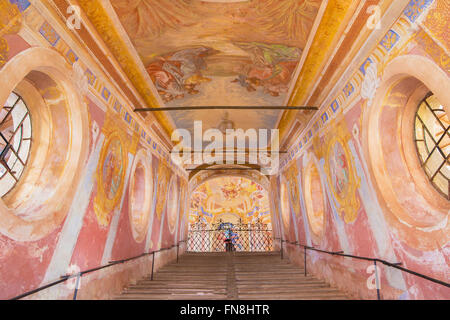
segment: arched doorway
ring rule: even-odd
[[[273,251],[272,221],[267,190],[257,183],[245,177],[223,176],[210,179],[197,186],[191,193],[190,204],[188,240],[188,251],[197,252],[217,252],[229,250],[238,251]]]

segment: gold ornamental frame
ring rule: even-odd
[[[298,185],[299,181],[298,177],[299,175],[298,165],[297,161],[294,161],[285,172],[284,174],[286,178],[286,181],[289,187],[289,192],[292,202],[293,207],[295,214],[297,218],[300,214],[301,210],[300,205],[300,197]]]
[[[97,193],[94,200],[94,211],[96,215],[98,223],[102,226],[108,226],[111,219],[111,214],[113,210],[117,205],[122,197],[125,183],[125,178],[127,169],[128,161],[126,145],[124,142],[123,133],[118,130],[115,130],[110,133],[103,144],[96,172],[97,186]],[[103,167],[105,159],[109,151],[109,147],[114,140],[118,140],[121,145],[122,152],[121,152],[123,167],[120,179],[120,184],[116,193],[112,199],[109,199],[106,193],[103,178]]]
[[[156,214],[159,221],[161,221],[162,214],[167,202],[167,193],[171,176],[171,171],[169,167],[160,159],[158,164],[157,175],[156,177],[157,181],[157,190],[156,197],[157,195],[156,204]]]
[[[167,221],[169,229],[170,234],[173,235],[176,229],[177,225],[177,218],[179,214],[181,203],[177,201],[180,200],[180,196],[181,196],[179,187],[178,178],[176,175],[172,175],[169,182],[167,190],[167,196],[168,198],[166,202],[166,207]],[[175,200],[176,204],[177,202],[176,208],[176,212],[174,217],[170,217],[169,206],[169,202]],[[172,188],[174,188],[176,193],[176,197],[179,199],[170,199],[172,198],[170,197],[175,195],[170,192],[172,192]],[[175,221],[171,221],[173,220],[171,218],[175,218]]]
[[[347,223],[351,223],[356,220],[360,206],[360,201],[357,195],[357,191],[360,186],[360,177],[357,176],[354,164],[354,158],[348,145],[348,144],[351,139],[351,135],[347,128],[344,119],[338,123],[334,125],[328,135],[328,141],[325,154],[325,168],[330,189],[339,206],[337,209],[339,216]],[[330,157],[332,153],[332,150],[337,143],[339,143],[343,150],[348,167],[348,181],[347,186],[343,193],[344,194],[339,194],[335,189],[332,181],[330,169]]]

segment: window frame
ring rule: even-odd
[[[0,139],[6,143],[4,148],[0,148],[0,164],[4,167],[5,171],[4,173],[0,175],[0,184],[8,173],[15,180],[14,184],[4,194],[0,196],[2,198],[11,192],[15,188],[27,167],[29,161],[32,148],[33,138],[33,122],[30,110],[24,98],[19,94],[13,90],[8,98],[13,94],[17,97],[17,99],[12,106],[8,107],[4,106],[3,108],[9,108],[4,118],[0,120],[0,126],[11,116],[14,109],[21,101],[25,107],[26,112],[12,135],[8,140],[0,129]],[[28,141],[30,142],[25,161],[21,158],[20,153],[24,141]],[[8,160],[5,159],[7,154],[12,151],[16,158],[11,168],[8,164]],[[30,137],[24,137],[24,123],[28,117],[29,127],[30,125]],[[21,132],[20,142],[16,151],[14,148],[14,141],[15,137],[18,132]],[[16,174],[13,170],[18,161],[22,164],[23,168],[18,176]],[[15,125],[13,121],[13,126]]]
[[[414,142],[420,165],[429,181],[438,192],[448,200],[450,200],[450,179],[441,172],[444,165],[450,161],[450,153],[446,156],[444,152],[439,145],[446,135],[450,136],[450,124],[446,129],[445,125],[436,114],[436,109],[432,108],[427,100],[434,95],[430,90],[418,104],[414,117]],[[424,105],[428,108],[444,131],[437,141],[435,140],[435,136],[431,133],[425,122],[420,118],[419,112]],[[431,177],[425,168],[428,162],[437,148],[444,160]],[[442,189],[433,182],[434,178],[440,173],[448,182],[448,187],[447,194],[444,193]],[[419,142],[423,142],[427,153],[427,157],[424,161],[419,148]],[[429,135],[434,143],[434,147],[430,150],[426,141],[425,132]],[[422,131],[423,138],[419,140],[418,128],[416,124],[416,120],[419,120]],[[445,108],[440,111],[441,112],[446,112]]]

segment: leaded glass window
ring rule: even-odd
[[[29,111],[23,99],[17,94],[13,92],[8,98],[3,108],[0,112],[0,197],[2,197],[10,191],[18,182],[24,170],[28,160],[31,146],[32,130],[31,119]]]
[[[443,105],[438,100],[434,94],[430,92],[421,102],[416,113],[415,122],[415,139],[420,161],[423,168],[426,174],[433,185],[439,191],[448,199],[450,199],[450,162],[449,158],[450,152],[450,121]]]

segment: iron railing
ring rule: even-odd
[[[188,235],[187,252],[223,252],[228,251],[251,252],[260,252],[273,251],[273,234],[266,224],[259,223],[253,224],[241,224],[234,225],[226,223],[219,223],[211,226],[201,223],[191,224]]]
[[[125,263],[145,256],[152,255],[152,259],[151,280],[153,280],[154,274],[154,270],[155,254],[164,251],[170,250],[176,247],[177,249],[177,256],[176,260],[178,264],[179,256],[179,248],[181,243],[186,243],[186,239],[178,242],[178,244],[165,248],[163,248],[126,259],[114,261],[110,261],[107,265],[101,266],[87,270],[72,274],[68,275],[61,276],[60,279],[40,287],[17,296],[10,300],[19,300],[49,288],[65,282],[71,279],[76,278],[76,284],[74,289],[73,300],[77,299],[78,290],[79,290],[78,285],[82,276],[87,274],[107,268],[116,265]]]
[[[380,259],[346,254],[342,251],[330,251],[319,249],[309,246],[301,244],[297,242],[293,242],[277,238],[276,240],[280,241],[281,250],[280,248],[281,259],[283,259],[283,243],[288,243],[286,244],[302,247],[304,250],[304,275],[307,276],[307,251],[310,250],[331,255],[352,258],[360,260],[370,261],[374,263],[375,269],[375,279],[377,294],[377,299],[381,301],[381,289],[379,276],[377,270],[377,262],[382,264],[408,273],[427,280],[440,285],[450,288],[450,283],[445,282],[403,267],[401,267],[402,263],[401,262],[393,263]]]

